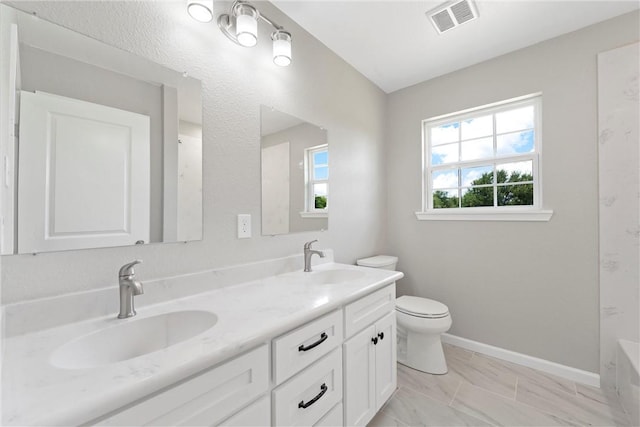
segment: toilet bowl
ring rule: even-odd
[[[402,296],[396,299],[396,316],[398,328],[398,362],[411,368],[433,374],[446,374],[448,371],[441,341],[441,334],[449,330],[452,324],[452,320],[446,305],[434,300],[412,296]]]
[[[449,330],[452,324],[452,320],[446,305],[434,300],[412,296],[400,296],[396,301],[397,337],[398,337],[397,354],[398,362],[411,368],[433,374],[446,374],[448,370],[441,342],[441,334]],[[392,256],[381,255],[357,260],[357,265],[368,267],[395,270],[399,258]]]

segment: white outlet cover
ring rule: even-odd
[[[251,214],[238,214],[237,219],[237,236],[239,239],[250,238],[251,236]]]

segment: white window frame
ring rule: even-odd
[[[422,121],[422,146],[423,150],[422,185],[422,211],[416,213],[417,220],[441,220],[492,221],[496,220],[517,221],[549,221],[554,211],[542,209],[542,178],[541,174],[542,132],[542,93],[537,93],[428,119]],[[503,111],[511,110],[529,105],[534,106],[534,152],[505,156],[495,156],[478,160],[462,161],[440,165],[431,165],[431,157],[430,129],[447,123],[458,122],[490,114],[494,115]],[[507,163],[530,160],[532,164],[534,195],[534,204],[525,206],[493,206],[483,207],[433,208],[433,197],[432,172],[442,170],[464,168],[493,165],[495,175],[496,171],[496,164]],[[494,174],[494,181],[492,185],[494,192],[494,203],[497,203],[497,190],[499,186]],[[494,122],[494,131],[492,135],[495,153],[497,141]],[[457,148],[462,150],[462,143]]]
[[[322,180],[314,179],[314,154],[323,151],[328,151],[328,144],[322,144],[305,149],[305,160],[304,164],[305,168],[305,210],[300,213],[301,217],[306,218],[328,218],[329,200],[329,178],[327,174],[327,179]],[[314,184],[326,183],[327,187],[327,204],[325,209],[315,209]],[[327,167],[329,166],[327,162]]]

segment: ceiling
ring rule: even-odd
[[[537,43],[640,8],[638,0],[607,1],[587,0],[475,0],[479,18],[439,35],[425,13],[441,5],[444,1],[390,1],[272,0],[272,3],[384,91],[389,93]]]

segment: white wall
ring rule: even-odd
[[[598,268],[598,196],[596,54],[638,39],[638,13],[633,13],[392,93],[388,99],[387,141],[388,173],[388,252],[399,256],[399,268],[406,276],[398,284],[399,295],[410,294],[437,299],[448,305],[453,319],[452,334],[593,372],[598,372],[599,339]],[[534,92],[543,92],[542,123],[542,166],[544,207],[555,211],[550,223],[417,221],[413,213],[421,208],[421,120]]]
[[[271,58],[270,29],[260,24],[258,47],[248,49],[232,44],[218,29],[215,23],[201,24],[187,16],[184,0],[170,2],[18,2],[18,6],[26,10],[35,10],[40,18],[49,19],[177,70],[184,70],[203,83],[203,151],[204,239],[200,242],[165,244],[4,257],[2,272],[3,303],[7,303],[86,289],[117,285],[117,268],[136,257],[145,261],[136,271],[142,280],[299,253],[305,241],[319,238],[318,248],[335,248],[337,261],[352,262],[359,257],[380,251],[384,246],[384,199],[383,134],[385,94],[267,2],[258,2],[260,10],[293,33],[293,64],[286,68],[275,67]],[[260,212],[260,104],[306,118],[327,128],[332,152],[332,215],[329,231],[267,237],[259,236]],[[236,235],[236,216],[239,212],[252,214],[254,236],[250,239],[237,240]],[[230,4],[215,2],[218,9]]]
[[[608,389],[614,389],[616,377],[616,358],[617,340],[622,339],[640,342],[640,250],[639,246],[640,228],[640,149],[639,116],[640,44],[636,43],[598,54],[599,181],[600,203],[600,359],[601,384]]]

